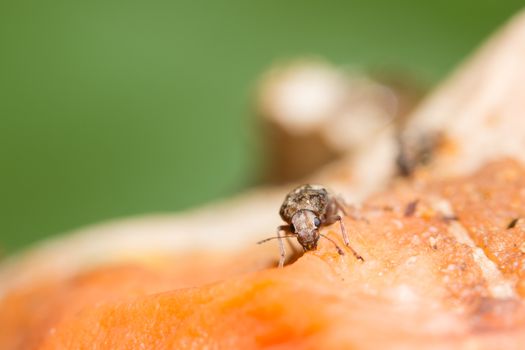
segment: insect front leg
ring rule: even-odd
[[[284,264],[286,256],[286,252],[284,247],[283,238],[281,235],[281,231],[289,231],[289,226],[287,225],[282,225],[277,227],[277,235],[280,252],[279,268],[285,267],[284,266]]]
[[[352,252],[356,258],[362,261],[364,261],[364,259],[351,247],[347,233],[342,217],[339,215],[335,215],[333,219],[335,221],[339,221],[342,236],[345,244]]]
[[[334,196],[333,199],[335,203],[336,209],[344,214],[345,216],[349,216],[349,215],[353,217],[353,215],[350,215],[347,209],[351,206],[340,196],[338,195],[336,196]]]
[[[291,239],[291,238],[295,238],[298,236],[294,235],[292,236],[290,235],[284,235],[283,238],[285,238],[287,245],[287,255],[290,261],[290,252],[291,254],[291,260],[295,261],[301,254],[302,256],[303,251],[298,249],[297,245],[295,245]]]
[[[338,196],[337,195],[334,199],[335,205],[337,210],[345,215],[350,217],[354,220],[362,220],[368,223],[368,219],[362,216],[357,213],[357,209],[355,205],[348,204],[342,197]]]

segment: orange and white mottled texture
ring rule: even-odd
[[[391,190],[375,196],[364,203],[356,218],[345,218],[352,245],[364,256],[365,262],[358,261],[350,253],[340,257],[329,242],[321,241],[318,251],[309,252],[284,269],[271,269],[255,264],[252,253],[244,257],[223,257],[222,264],[194,264],[193,273],[181,273],[173,261],[155,267],[111,267],[13,293],[1,304],[0,326],[11,325],[8,341],[17,334],[23,348],[46,349],[193,349],[197,348],[288,349],[378,349],[519,349],[525,347],[525,312],[522,287],[522,265],[525,255],[521,248],[525,241],[525,225],[507,226],[514,217],[525,217],[525,168],[513,160],[492,163],[474,175],[448,180],[435,180],[423,174],[410,182],[397,183]],[[338,224],[323,230],[342,245]],[[49,309],[39,312],[30,305],[45,305]],[[415,200],[418,204],[407,210]]]

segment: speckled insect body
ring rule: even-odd
[[[352,252],[358,259],[363,260],[350,246],[342,218],[338,213],[341,212],[345,213],[344,206],[338,198],[333,195],[322,186],[306,184],[298,187],[291,191],[285,198],[279,212],[281,217],[287,224],[279,226],[277,232],[277,236],[264,240],[259,243],[275,238],[279,240],[280,255],[279,266],[283,267],[286,255],[282,238],[287,237],[296,237],[298,241],[305,251],[313,250],[317,248],[318,240],[322,237],[332,242],[336,248],[339,254],[344,255],[343,250],[330,238],[320,233],[319,228],[324,225],[329,225],[337,221],[339,221],[343,238],[346,246],[350,248]],[[282,230],[288,233],[283,236],[281,234]]]
[[[333,203],[328,192],[324,187],[317,185],[303,185],[290,192],[285,198],[279,212],[282,219],[286,222],[290,222],[296,213],[301,210],[309,210],[316,214],[321,220],[325,220],[326,218],[329,205]]]
[[[305,251],[316,249],[320,235],[318,229],[323,222],[326,223],[329,215],[334,212],[334,202],[330,197],[330,195],[324,187],[316,185],[305,185],[297,188],[289,193],[286,197],[280,209],[280,215],[283,220],[288,223],[289,231],[297,235],[298,240]]]

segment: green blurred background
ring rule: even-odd
[[[255,182],[262,165],[261,153],[254,142],[253,117],[250,107],[254,85],[261,73],[275,61],[305,55],[318,55],[339,64],[352,64],[363,67],[383,65],[405,68],[424,82],[434,83],[449,71],[490,33],[521,7],[522,1],[460,0],[420,1],[239,1],[158,1],[90,0],[83,1],[1,0],[0,5],[0,244],[2,252],[9,253],[37,239],[106,219],[144,213],[178,210],[237,192]]]

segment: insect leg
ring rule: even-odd
[[[287,235],[283,236],[286,240],[288,247],[291,252],[292,258],[290,259],[295,260],[303,253],[303,251],[298,249],[297,247],[290,238],[297,238],[297,235],[295,234],[291,235]]]
[[[345,215],[350,217],[354,220],[363,220],[368,223],[368,219],[362,216],[357,213],[357,209],[355,205],[348,204],[342,197],[338,196],[337,195],[334,199],[335,204],[337,209]],[[350,208],[351,212],[349,210]]]
[[[284,247],[283,238],[281,235],[281,231],[290,229],[288,225],[282,225],[277,227],[277,234],[280,252],[279,268],[282,268],[284,265],[286,254],[286,252]]]
[[[349,214],[347,210],[347,209],[349,206],[346,202],[341,196],[337,195],[334,199],[337,209],[341,211],[345,216],[348,216]]]
[[[340,226],[341,230],[341,234],[342,234],[345,245],[350,249],[356,258],[362,261],[364,261],[364,259],[351,247],[346,230],[344,223],[341,216],[340,215],[336,215],[338,216],[335,216],[335,220],[339,221]]]

